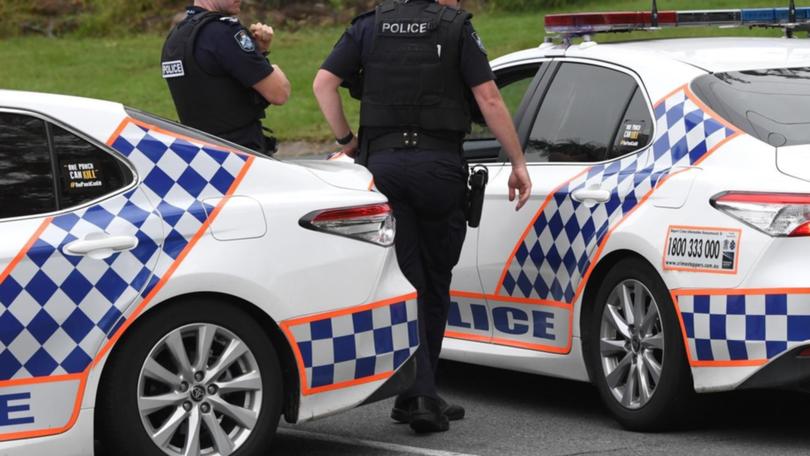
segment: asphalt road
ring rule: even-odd
[[[704,412],[684,431],[654,434],[639,434],[622,430],[601,405],[596,390],[588,384],[448,362],[441,367],[441,390],[446,398],[464,405],[467,410],[467,419],[452,423],[450,432],[418,437],[405,425],[395,424],[388,416],[393,400],[388,400],[310,423],[292,426],[283,424],[274,443],[274,454],[311,456],[410,455],[442,456],[493,455],[707,455],[810,455],[810,433],[807,425],[810,412],[810,396],[795,393],[773,392],[750,392],[713,395],[703,400]]]

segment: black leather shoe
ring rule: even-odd
[[[439,406],[442,413],[446,416],[449,421],[455,421],[463,419],[465,416],[465,410],[462,406],[455,404],[448,404],[443,398],[439,398]],[[411,422],[409,410],[410,402],[414,399],[410,399],[405,401],[396,401],[391,413],[391,418],[400,423],[406,424]]]
[[[442,413],[439,401],[430,397],[418,396],[411,400],[408,410],[410,417],[410,427],[417,433],[422,433],[443,432],[449,430],[449,421],[446,416]]]

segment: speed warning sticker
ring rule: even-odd
[[[703,227],[669,226],[665,247],[663,266],[664,270],[671,270],[736,274],[739,256],[741,230]]]

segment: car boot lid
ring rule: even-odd
[[[310,160],[295,160],[293,161],[285,161],[285,163],[296,165],[304,168],[321,180],[335,187],[354,190],[368,190],[372,188],[373,178],[370,172],[365,168],[352,163],[335,160],[330,161]]]
[[[786,146],[777,148],[777,168],[784,174],[801,179],[806,181],[810,181],[810,145],[806,144],[802,145]]]

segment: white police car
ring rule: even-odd
[[[580,44],[549,44],[504,56],[492,62],[501,91],[514,115],[534,186],[531,201],[518,213],[508,199],[509,164],[490,132],[479,126],[464,145],[468,160],[488,167],[490,177],[480,228],[470,232],[454,277],[451,308],[443,354],[448,359],[594,382],[612,413],[626,427],[643,431],[665,427],[681,415],[693,393],[749,388],[807,388],[810,384],[810,273],[810,44],[804,39],[711,38],[642,41],[600,45],[588,38]],[[716,24],[792,27],[808,23],[809,8],[676,12],[652,12],[579,14],[546,16],[547,30],[576,35],[653,27]]]
[[[94,436],[102,440],[110,455],[264,455],[282,412],[289,422],[305,421],[392,394],[394,384],[413,373],[410,358],[418,343],[415,292],[399,270],[391,247],[395,227],[384,197],[370,190],[371,174],[353,165],[323,163],[289,164],[263,157],[192,130],[113,103],[53,95],[0,91],[0,388],[0,453],[7,455],[92,455]]]

